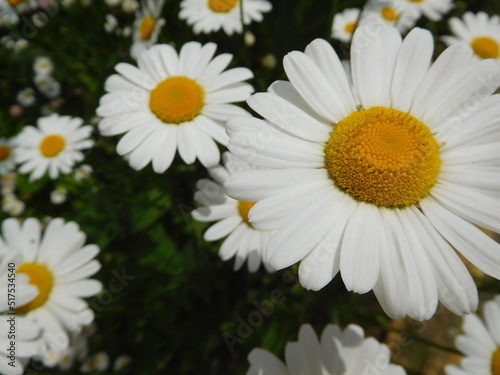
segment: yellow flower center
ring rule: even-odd
[[[53,285],[53,276],[46,266],[36,263],[25,263],[18,268],[16,273],[23,273],[28,275],[30,279],[28,284],[34,285],[38,287],[39,293],[35,299],[29,303],[21,307],[16,309],[18,312],[23,314],[43,306],[48,299]]]
[[[388,21],[392,22],[397,20],[399,16],[399,14],[395,8],[391,7],[384,7],[381,11],[381,13],[382,17]]]
[[[489,37],[477,37],[471,42],[471,46],[474,50],[475,54],[484,59],[491,58],[498,58],[500,54],[500,47],[497,41]]]
[[[356,199],[380,206],[397,207],[413,205],[429,194],[431,188],[437,181],[441,163],[438,144],[427,126],[409,114],[393,109],[382,107],[373,107],[366,110],[354,112],[335,126],[325,147],[326,161],[326,168],[339,187]]]
[[[492,375],[500,375],[500,348],[497,348],[497,349],[492,356],[492,360],[491,367]]]
[[[151,91],[149,104],[152,112],[165,123],[173,123],[178,124],[183,122],[190,121],[200,114],[204,104],[204,90],[198,83],[191,79],[183,76],[174,76],[159,83],[157,87]]]
[[[350,22],[346,24],[344,28],[345,31],[350,34],[353,34],[357,26],[357,23],[355,22]]]
[[[410,0],[410,2],[419,3],[423,2],[424,1],[426,0]]]
[[[12,6],[16,6],[22,3],[25,0],[8,0],[8,1]]]
[[[239,201],[238,206],[239,213],[245,223],[247,223],[250,227],[251,225],[250,221],[249,223],[248,215],[250,210],[256,203],[257,202],[253,202]]]
[[[208,6],[213,12],[226,13],[230,11],[238,4],[238,0],[208,0]]]
[[[5,145],[0,145],[0,162],[2,162],[8,159],[11,154],[12,151],[11,148]]]
[[[40,145],[40,150],[43,156],[48,157],[54,157],[63,151],[66,145],[66,141],[62,136],[54,134],[55,135],[49,135],[44,138]]]
[[[139,29],[140,37],[144,40],[149,40],[154,30],[155,26],[156,23],[154,18],[150,16],[145,16],[147,17],[144,17],[140,25],[140,31]]]

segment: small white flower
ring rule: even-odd
[[[16,98],[19,103],[20,104],[25,107],[28,107],[34,104],[36,99],[35,98],[33,89],[30,88],[26,88],[22,90],[17,94]]]
[[[405,4],[407,6],[414,9],[429,19],[433,21],[437,21],[441,20],[443,15],[447,13],[454,7],[453,0],[402,0]]]
[[[115,371],[119,371],[126,367],[131,361],[131,360],[130,356],[124,355],[117,357],[115,361],[114,360],[113,369]]]
[[[6,138],[0,138],[0,177],[10,172],[15,166],[14,153],[13,145],[11,140]]]
[[[193,25],[193,30],[195,34],[204,33],[206,34],[222,30],[228,35],[242,32],[241,5],[240,0],[183,0],[180,5],[181,9],[179,15],[179,19],[185,19],[189,25]],[[263,14],[272,10],[272,4],[266,0],[245,0],[243,3],[243,23],[248,26],[252,21],[259,22],[263,21]]]
[[[161,29],[165,23],[164,19],[160,17],[164,4],[164,0],[145,0],[142,4],[142,9],[136,12],[136,19],[134,23],[133,39],[133,43],[131,47],[130,53],[132,57],[137,60],[141,52],[154,45],[157,41]]]
[[[40,56],[35,59],[33,66],[33,69],[37,77],[38,76],[48,76],[52,74],[54,70],[54,66],[50,58],[46,56]]]
[[[109,366],[109,356],[104,352],[99,352],[93,356],[93,364],[95,369],[99,371],[105,371]]]
[[[344,42],[350,42],[353,34],[357,26],[358,19],[360,14],[360,10],[356,8],[349,8],[339,13],[335,14],[333,21],[331,37],[340,40]]]
[[[244,35],[244,37],[245,45],[250,47],[254,45],[255,45],[256,40],[255,36],[251,31],[247,30]]]
[[[14,52],[17,53],[27,48],[29,44],[29,42],[25,39],[19,39],[15,42],[14,47]]]
[[[123,10],[127,13],[132,13],[136,11],[139,7],[139,5],[138,1],[134,0],[123,0],[122,7]]]
[[[369,0],[363,10],[361,16],[360,25],[368,25],[385,24],[394,26],[402,33],[403,33],[415,26],[416,22],[420,18],[420,14],[416,8],[407,6],[400,0]]]
[[[68,193],[66,189],[62,188],[57,188],[51,192],[50,198],[52,203],[56,205],[58,205],[64,203],[67,199],[67,195]]]
[[[15,146],[15,161],[22,164],[19,168],[20,173],[31,173],[30,178],[30,182],[38,179],[48,172],[50,178],[54,179],[58,177],[60,173],[66,174],[71,172],[73,165],[84,158],[82,151],[93,146],[93,141],[89,139],[90,134],[92,131],[92,126],[82,126],[84,120],[77,118],[72,118],[68,116],[60,116],[56,114],[49,115],[51,116],[39,118],[37,122],[37,127],[30,126],[26,126],[13,142]]]
[[[14,194],[8,194],[3,197],[2,202],[2,210],[12,216],[18,216],[24,212],[25,208],[25,203],[17,198]]]
[[[104,28],[107,33],[110,33],[114,31],[118,25],[118,21],[115,16],[114,16],[111,14],[107,14],[105,18],[106,19],[105,21]]]
[[[500,374],[500,295],[497,295],[494,299],[484,303],[483,310],[483,319],[481,319],[475,314],[471,314],[464,317],[462,327],[464,334],[457,337],[455,341],[456,346],[464,355],[464,357],[459,365],[449,365],[444,368],[447,375],[496,375]]]
[[[85,164],[75,169],[74,174],[74,179],[78,181],[89,178],[91,175],[93,171],[93,168],[89,165]]]
[[[117,6],[123,1],[121,0],[105,0],[105,2],[108,6],[112,7]]]
[[[447,45],[451,45],[461,42],[465,42],[470,45],[474,52],[477,60],[492,58],[500,62],[500,17],[497,15],[489,16],[484,12],[479,12],[476,14],[470,12],[466,12],[461,19],[454,17],[449,20],[449,24],[454,36],[443,36],[442,39]]]

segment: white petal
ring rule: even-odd
[[[362,105],[366,109],[375,106],[381,106],[390,107],[391,101],[391,83],[397,56],[402,42],[400,35],[396,28],[379,25],[375,30],[369,25],[359,27],[354,34],[351,46],[351,63],[353,83],[355,90],[358,95]]]
[[[477,267],[487,274],[496,278],[500,278],[500,245],[476,227],[458,216],[449,211],[438,203],[432,197],[427,197],[419,203],[426,216],[434,226],[460,253]]]

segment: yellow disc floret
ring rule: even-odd
[[[353,34],[357,26],[357,23],[355,22],[350,22],[346,24],[344,28],[345,31],[350,34]]]
[[[382,107],[373,107],[366,110],[354,112],[335,126],[325,147],[326,167],[338,186],[358,200],[372,203],[379,206],[398,207],[413,205],[429,194],[431,188],[436,183],[441,163],[438,144],[427,126],[409,114],[393,109]]]
[[[491,58],[498,58],[500,54],[500,47],[497,41],[487,36],[477,37],[471,42],[471,46],[474,50],[475,54],[484,59]]]
[[[36,286],[40,292],[37,297],[29,303],[16,309],[16,311],[23,314],[36,309],[44,305],[48,299],[53,286],[53,276],[46,266],[36,263],[25,263],[18,268],[16,273],[23,273],[28,275],[30,279],[29,284]]]
[[[250,227],[251,225],[250,221],[249,223],[248,215],[250,210],[256,203],[257,202],[253,202],[239,201],[238,206],[239,213],[245,223],[247,223]]]
[[[25,0],[8,0],[8,1],[12,6],[16,6],[22,3]]]
[[[230,11],[238,4],[238,0],[208,0],[208,7],[214,12],[222,13],[226,13]]]
[[[47,135],[42,141],[40,145],[40,150],[43,156],[50,158],[56,156],[63,151],[66,145],[66,140],[62,136],[55,134],[51,135]]]
[[[0,162],[2,162],[8,159],[10,156],[12,152],[11,148],[5,145],[0,145]]]
[[[498,349],[493,353],[492,358],[491,367],[492,375],[500,375],[500,348],[496,348]]]
[[[149,40],[154,30],[156,23],[154,18],[150,16],[147,16],[142,19],[139,30],[140,37],[144,40]]]
[[[382,17],[388,21],[395,21],[398,19],[399,15],[399,14],[395,8],[391,7],[384,7],[381,11],[381,13]]]
[[[204,104],[204,90],[198,83],[191,79],[183,76],[174,76],[159,83],[157,87],[151,91],[149,104],[152,112],[165,123],[172,123],[177,124],[191,120],[200,114]]]

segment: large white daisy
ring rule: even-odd
[[[500,375],[500,296],[496,296],[493,300],[484,303],[483,308],[483,321],[477,315],[473,314],[465,316],[462,324],[463,334],[458,336],[455,341],[456,346],[465,355],[459,366],[449,365],[444,368],[447,375]]]
[[[500,17],[496,15],[490,17],[484,12],[478,12],[476,15],[470,12],[466,12],[461,19],[455,17],[450,19],[449,24],[450,28],[455,36],[443,36],[442,39],[446,44],[451,45],[463,41],[469,44],[474,51],[475,55],[478,59],[482,59],[493,58],[500,62]]]
[[[491,95],[500,83],[500,68],[494,60],[474,61],[472,50],[463,43],[447,48],[432,65],[433,41],[431,32],[414,28],[403,41],[395,27],[380,27],[375,33],[371,28],[359,27],[355,33],[351,47],[352,89],[338,56],[327,42],[315,39],[303,52],[291,52],[284,59],[284,67],[290,82],[275,82],[267,92],[256,94],[248,100],[249,105],[267,120],[248,117],[236,117],[228,121],[229,149],[237,156],[268,169],[244,172],[231,176],[225,186],[229,196],[239,200],[258,202],[249,214],[250,222],[258,230],[278,230],[270,241],[265,254],[268,262],[278,270],[302,260],[299,269],[300,282],[308,289],[320,290],[339,272],[348,290],[365,293],[373,289],[384,310],[392,317],[399,318],[407,314],[418,320],[429,318],[435,311],[438,300],[457,314],[469,313],[477,307],[477,288],[454,248],[485,273],[500,278],[500,246],[473,224],[500,233],[500,167],[499,95]]]
[[[136,19],[134,23],[133,34],[133,43],[131,47],[130,53],[133,58],[137,60],[142,52],[156,43],[161,29],[165,23],[164,19],[160,17],[164,4],[164,0],[143,0],[141,9],[136,12]]]
[[[401,0],[409,7],[414,9],[418,11],[422,15],[433,21],[437,21],[441,20],[443,15],[447,13],[454,7],[453,0]]]
[[[186,163],[191,164],[198,158],[205,167],[215,166],[220,161],[220,152],[214,140],[225,145],[228,139],[225,130],[225,121],[232,115],[249,115],[246,111],[230,103],[245,101],[253,91],[252,86],[242,81],[253,77],[251,71],[245,68],[235,68],[225,71],[233,56],[229,54],[223,54],[213,58],[216,48],[216,44],[210,43],[205,45],[195,42],[189,42],[182,47],[179,55],[170,45],[157,45],[142,53],[138,62],[139,68],[125,63],[118,64],[115,68],[118,73],[109,77],[106,82],[105,89],[109,93],[102,97],[96,113],[104,118],[99,122],[99,129],[103,135],[109,136],[126,133],[117,144],[117,153],[126,157],[133,169],[140,170],[151,161],[155,172],[162,173],[170,166],[177,148],[181,157]]]
[[[363,329],[356,325],[350,325],[342,331],[337,325],[327,325],[323,331],[319,340],[313,329],[309,324],[303,324],[299,330],[298,342],[288,342],[285,351],[285,364],[269,351],[258,348],[251,351],[248,357],[251,366],[246,375],[290,375],[294,374],[309,375],[357,375],[361,374],[392,375],[405,375],[406,371],[401,366],[390,363],[391,354],[388,347],[373,338],[365,338]]]
[[[14,252],[18,251],[22,254],[22,258],[16,266],[18,276],[25,274],[29,277],[29,283],[36,286],[39,292],[38,296],[31,302],[17,309],[18,313],[37,323],[43,328],[42,339],[44,346],[40,350],[39,356],[43,359],[53,353],[58,353],[67,348],[69,343],[68,332],[76,332],[82,327],[93,321],[95,315],[82,298],[93,296],[100,292],[102,288],[101,282],[88,278],[100,269],[100,263],[94,259],[99,250],[96,245],[85,245],[85,235],[74,222],[65,222],[59,218],[50,220],[42,236],[41,224],[38,220],[30,218],[21,223],[15,219],[7,219],[2,224],[2,233],[6,250]]]
[[[197,184],[197,190],[195,194],[195,201],[202,206],[192,212],[193,217],[199,221],[209,222],[218,221],[204,233],[204,240],[209,241],[215,241],[228,236],[221,246],[219,255],[223,261],[236,256],[234,267],[235,271],[240,269],[246,258],[249,272],[256,272],[260,266],[263,252],[272,235],[272,232],[255,230],[248,220],[248,213],[255,203],[235,200],[226,195],[223,185],[229,176],[240,171],[257,169],[258,168],[227,152],[223,154],[223,166],[217,166],[208,170],[214,181],[206,179],[199,180]],[[267,270],[272,271],[270,267],[264,263]]]
[[[0,177],[8,173],[13,169],[15,165],[13,145],[12,144],[12,140],[5,138],[0,138]]]
[[[179,19],[185,19],[189,25],[192,25],[195,33],[210,33],[223,29],[227,35],[231,35],[235,32],[240,34],[243,30],[241,16],[241,0],[183,0],[180,5],[181,9],[179,15]],[[264,0],[245,0],[243,3],[243,23],[247,25],[254,21],[260,22],[264,19],[262,13],[269,12],[272,8],[271,2]]]
[[[0,373],[8,375],[19,375],[23,373],[25,364],[29,359],[38,354],[40,343],[40,326],[28,319],[20,316],[16,313],[16,309],[32,301],[39,293],[37,287],[29,284],[29,276],[22,274],[15,274],[15,268],[19,263],[22,254],[15,251],[7,251],[0,239],[0,290],[3,297],[0,301],[0,341],[2,344],[0,347]],[[11,342],[16,342],[12,346]]]
[[[29,126],[25,126],[21,132],[13,141],[15,148],[15,161],[22,164],[19,168],[20,174],[26,174],[31,172],[30,181],[36,180],[42,177],[47,171],[51,179],[56,179],[60,173],[66,174],[71,172],[75,163],[83,160],[84,154],[80,151],[93,147],[93,142],[89,137],[92,131],[92,126],[82,126],[83,120],[79,118],[74,118],[67,116],[60,116],[56,114],[49,115],[51,116],[39,118],[37,122],[37,127]]]

